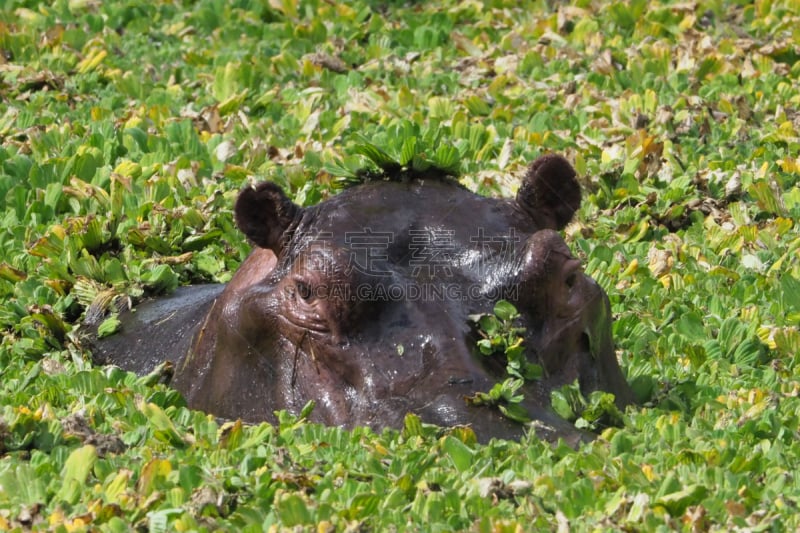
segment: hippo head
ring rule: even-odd
[[[534,417],[557,425],[548,408],[550,390],[577,379],[584,393],[600,389],[615,393],[619,406],[630,402],[631,394],[614,356],[609,301],[601,288],[585,274],[559,234],[579,206],[581,193],[572,168],[562,156],[546,155],[531,164],[514,200],[479,197],[445,176],[370,181],[349,188],[314,207],[302,208],[291,202],[276,184],[266,183],[242,190],[235,207],[236,223],[256,247],[213,306],[178,374],[176,386],[186,394],[191,405],[222,416],[255,421],[270,420],[277,409],[298,412],[311,399],[317,403],[310,419],[339,426],[401,427],[406,412],[417,413],[424,421],[446,426],[471,424],[480,437],[520,435],[522,428],[492,409],[467,405],[464,398],[505,379],[505,363],[481,355],[475,345],[479,337],[470,315],[490,313],[498,299],[508,300],[518,308],[527,358],[543,367],[545,377],[524,386],[524,406]]]

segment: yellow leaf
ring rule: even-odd
[[[126,159],[119,163],[114,170],[114,172],[121,175],[121,176],[133,178],[135,179],[141,176],[142,170],[140,165],[132,161]]]
[[[291,18],[297,18],[298,14],[296,1],[288,0],[269,0],[269,6],[278,11]]]
[[[59,507],[48,517],[48,522],[50,526],[57,526],[63,524],[65,517],[63,512]]]
[[[106,50],[95,50],[80,62],[78,64],[76,68],[79,73],[84,74],[96,69],[108,55]]]
[[[696,17],[692,14],[690,14],[685,16],[679,24],[679,28],[681,31],[685,31],[693,27],[696,21]]]
[[[639,264],[638,259],[634,258],[620,275],[620,278],[623,278],[631,276],[635,274],[638,268]]]
[[[90,115],[93,121],[100,121],[111,113],[108,110],[97,106],[91,107]]]
[[[106,499],[111,503],[120,503],[120,497],[126,489],[131,478],[131,470],[121,470],[108,485],[105,490]]]
[[[335,4],[337,13],[341,18],[351,19],[355,17],[357,13],[354,9],[348,6],[343,2],[336,2]]]
[[[783,159],[777,160],[782,170],[787,173],[800,173],[800,165],[797,160],[789,157]]]
[[[43,19],[42,15],[30,9],[24,8],[18,8],[14,13],[21,21],[27,24],[34,26],[39,24]]]
[[[56,236],[61,240],[65,239],[66,235],[66,231],[64,227],[60,225],[54,225],[49,228],[49,232]]]
[[[742,308],[740,316],[741,320],[745,322],[751,322],[756,320],[758,316],[758,307],[754,306],[750,306]]]
[[[243,433],[242,421],[238,419],[234,422],[226,422],[220,427],[217,433],[218,440],[220,441],[220,445],[232,450],[236,449],[241,444]]]
[[[68,532],[79,531],[84,531],[86,526],[88,525],[88,521],[85,521],[83,517],[79,517],[67,522],[64,524]]]
[[[172,471],[172,466],[169,460],[165,459],[153,459],[146,464],[143,468],[137,486],[137,490],[141,493],[146,496],[150,494],[157,488],[156,481],[160,478],[166,478]]]
[[[769,163],[765,161],[761,166],[757,172],[755,176],[757,180],[762,180],[766,177],[768,169]]]
[[[4,279],[11,282],[15,283],[27,279],[27,275],[24,271],[17,269],[13,267],[7,263],[3,262],[4,263],[0,263],[0,279]]]
[[[783,235],[793,228],[793,223],[792,219],[783,217],[779,217],[774,220],[773,224],[778,235]]]
[[[326,533],[331,531],[335,531],[335,529],[331,522],[327,521],[321,521],[317,526],[317,532],[320,533]]]

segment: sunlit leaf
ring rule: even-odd
[[[70,454],[65,463],[61,475],[62,485],[56,497],[69,503],[75,503],[80,497],[84,483],[86,483],[88,476],[92,469],[97,458],[96,448],[91,445],[86,445],[75,450]]]
[[[473,455],[473,451],[461,441],[451,436],[445,436],[442,441],[442,447],[444,451],[450,458],[453,462],[458,470],[462,472],[468,469],[472,461]]]
[[[160,440],[178,448],[186,447],[186,440],[180,434],[172,421],[164,412],[160,407],[152,403],[147,403],[143,402],[139,408],[152,425],[155,437]]]

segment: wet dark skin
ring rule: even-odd
[[[621,408],[633,400],[615,357],[608,300],[601,288],[585,274],[558,233],[571,219],[581,199],[573,168],[561,156],[547,155],[532,163],[515,199],[481,198],[445,177],[370,182],[354,186],[311,208],[295,206],[275,184],[265,183],[241,192],[234,211],[239,228],[256,246],[221,294],[210,294],[205,301],[210,310],[197,325],[185,352],[172,355],[176,363],[175,387],[185,394],[190,406],[221,416],[251,421],[274,420],[274,412],[283,408],[297,414],[310,399],[317,402],[310,419],[335,426],[401,427],[406,413],[416,413],[426,422],[447,426],[469,424],[483,442],[491,437],[518,438],[527,428],[502,416],[496,409],[468,405],[463,398],[505,379],[505,362],[483,356],[476,349],[477,334],[469,315],[490,313],[499,297],[507,299],[518,308],[528,359],[544,366],[545,378],[524,386],[524,406],[533,418],[547,426],[536,433],[546,439],[564,438],[573,443],[586,437],[549,410],[549,391],[578,379],[584,394],[598,389],[614,393]]]

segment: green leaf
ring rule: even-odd
[[[760,208],[766,212],[772,214],[785,216],[785,210],[782,204],[780,197],[777,192],[777,187],[773,186],[766,180],[762,180],[752,184],[748,192],[755,197]]]
[[[174,373],[174,364],[169,359],[160,363],[152,370],[148,374],[141,377],[136,380],[137,384],[145,386],[154,386],[158,383],[169,383]]]
[[[45,502],[48,496],[46,486],[44,482],[46,472],[42,472],[38,476],[35,469],[27,463],[22,463],[17,466],[13,466],[9,463],[8,467],[4,472],[0,467],[0,484],[3,488],[3,492],[0,496],[0,501],[5,501],[17,504],[33,506]],[[73,497],[71,487],[65,496]]]
[[[472,115],[486,116],[491,113],[491,108],[484,98],[482,98],[476,95],[472,95],[466,99],[464,103]]]
[[[330,161],[325,162],[323,166],[324,170],[333,176],[338,177],[337,184],[340,186],[345,186],[352,183],[357,183],[363,166],[363,159],[353,156],[349,156],[342,159],[336,158]]]
[[[97,331],[97,338],[103,338],[112,335],[120,331],[122,324],[117,314],[113,313],[112,315],[107,318],[98,326]]]
[[[623,419],[622,414],[617,407],[615,403],[615,395],[601,391],[594,391],[589,395],[588,404],[580,416],[597,427],[602,421],[602,425],[621,425]]]
[[[471,396],[467,396],[464,398],[467,404],[471,406],[484,406],[482,405],[491,406],[496,405],[497,401],[497,397],[493,398],[490,394],[482,392],[477,392]]]
[[[509,419],[520,423],[527,423],[531,421],[531,417],[527,410],[521,405],[517,403],[514,403],[505,405],[501,404],[498,407],[501,412]]]
[[[491,355],[495,353],[495,348],[492,343],[491,339],[480,339],[477,343],[480,352],[484,355]]]
[[[422,423],[420,417],[412,413],[407,413],[404,420],[403,436],[407,438],[416,436],[420,436],[423,434]]]
[[[433,165],[449,174],[457,176],[460,172],[461,157],[459,151],[454,146],[446,144],[440,144],[435,153],[433,160]]]
[[[656,388],[656,381],[650,376],[635,376],[629,383],[637,402],[641,404],[650,400],[655,392]]]
[[[356,153],[365,156],[373,163],[380,168],[385,169],[394,165],[398,165],[398,162],[382,149],[364,140],[364,143],[356,145],[352,150]]]
[[[423,173],[427,171],[433,167],[432,162],[428,160],[427,155],[418,153],[414,157],[411,163],[411,166],[414,171],[419,173]]]
[[[454,437],[447,435],[442,440],[442,447],[444,451],[451,459],[459,472],[463,472],[470,468],[475,453],[464,443]]]
[[[664,507],[674,516],[681,516],[690,505],[699,505],[708,493],[708,489],[704,485],[696,484],[690,484],[679,490],[670,493],[660,497],[655,500],[655,505],[660,505]]]
[[[79,500],[84,486],[93,467],[97,458],[96,448],[92,445],[86,445],[74,450],[67,459],[61,472],[62,485],[56,496],[57,499],[73,504]]]
[[[497,335],[501,327],[501,325],[495,317],[490,315],[485,315],[480,318],[479,323],[481,330],[485,333],[490,337],[493,337]]]
[[[310,416],[316,405],[316,402],[313,400],[309,400],[303,407],[299,416],[300,419],[308,419]]]
[[[562,418],[569,421],[573,421],[577,419],[578,415],[576,412],[576,400],[574,392],[568,385],[559,389],[553,390],[551,393],[551,405],[556,413]]]
[[[702,342],[708,340],[708,336],[705,330],[702,317],[697,312],[690,312],[682,315],[676,323],[676,328],[677,332],[690,340],[697,342]]]
[[[495,315],[499,318],[504,321],[511,321],[519,316],[517,309],[511,303],[506,300],[499,300],[495,305],[493,311]]]
[[[178,431],[172,421],[160,407],[153,403],[142,402],[139,407],[140,411],[144,414],[154,429],[154,436],[159,440],[167,443],[177,448],[182,448],[186,447],[187,443]]]
[[[525,363],[520,377],[527,381],[533,381],[542,379],[544,375],[544,371],[542,366],[538,364],[530,363]]]
[[[299,495],[293,494],[284,494],[277,502],[276,509],[279,517],[284,526],[291,527],[307,524],[312,521],[311,516],[305,501]]]
[[[800,281],[787,272],[780,276],[780,298],[784,308],[788,311],[800,311]]]
[[[179,278],[169,265],[162,264],[155,267],[142,275],[142,281],[144,285],[154,293],[172,292],[176,289],[179,283]]]
[[[205,248],[218,241],[223,234],[222,230],[218,229],[214,229],[209,231],[192,235],[184,240],[182,244],[182,250],[195,251]]]
[[[360,493],[353,497],[347,510],[347,514],[351,520],[363,520],[375,515],[382,500],[382,499],[379,495],[372,493]]]
[[[404,166],[408,165],[414,159],[417,154],[417,137],[407,137],[403,142],[401,151],[400,164]]]

